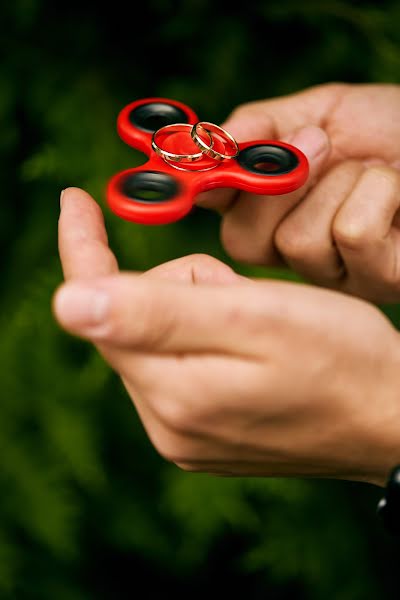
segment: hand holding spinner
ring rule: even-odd
[[[118,114],[117,131],[127,144],[149,156],[147,162],[140,166],[119,172],[110,179],[107,188],[107,201],[112,211],[123,219],[144,224],[164,224],[179,220],[189,213],[193,206],[195,198],[200,192],[220,187],[235,188],[256,194],[275,195],[286,194],[302,186],[308,177],[309,170],[307,158],[300,150],[284,142],[272,140],[258,140],[239,143],[224,129],[210,122],[201,122],[191,108],[180,102],[163,98],[147,98],[130,103]]]

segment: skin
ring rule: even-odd
[[[390,470],[399,460],[400,435],[399,370],[400,352],[399,334],[378,308],[366,301],[333,291],[295,283],[244,278],[219,261],[204,255],[187,256],[143,273],[119,272],[116,258],[109,247],[102,214],[98,204],[83,190],[71,187],[63,193],[59,227],[59,249],[65,280],[55,292],[52,306],[55,319],[67,332],[93,343],[105,359],[121,377],[153,445],[162,456],[183,469],[232,476],[324,477],[357,480],[383,486]]]
[[[287,96],[248,103],[237,107],[222,125],[241,142],[256,139],[282,139],[299,147],[309,158],[311,169],[309,181],[302,189],[286,196],[261,196],[233,190],[219,190],[200,195],[197,204],[216,210],[221,214],[221,240],[228,255],[240,262],[259,265],[284,266],[294,269],[309,282],[363,298],[376,303],[400,302],[400,140],[400,86],[389,84],[351,84],[331,83],[313,87]]]

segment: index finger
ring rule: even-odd
[[[105,228],[103,215],[100,207],[90,195],[82,189],[71,187],[63,191],[60,201],[61,211],[58,226],[58,243],[60,258],[65,279],[84,279],[113,274],[119,270],[116,258],[108,245],[107,233]]]

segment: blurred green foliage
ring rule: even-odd
[[[143,4],[80,2],[55,3],[47,0],[17,0],[0,5],[0,118],[1,190],[0,242],[2,251],[0,452],[0,599],[49,600],[136,598],[139,583],[146,586],[148,598],[161,591],[164,598],[245,595],[250,598],[370,600],[399,597],[394,588],[396,548],[376,523],[374,511],[378,490],[345,482],[266,479],[229,479],[185,473],[164,461],[154,450],[119,379],[88,344],[66,336],[53,321],[50,308],[52,294],[62,278],[57,252],[58,197],[61,189],[71,185],[86,188],[103,206],[111,243],[123,268],[144,270],[156,264],[194,252],[206,252],[233,264],[224,254],[219,241],[217,215],[198,209],[181,222],[154,228],[126,223],[109,212],[104,199],[104,187],[111,174],[144,161],[142,156],[122,143],[115,130],[117,112],[128,102],[153,95],[174,98],[189,104],[202,118],[220,123],[237,104],[290,92],[326,81],[371,82],[400,82],[400,4],[394,0],[366,2],[280,0],[241,4],[203,0],[149,0]],[[250,271],[260,276],[295,276],[265,269]],[[399,307],[390,307],[389,316],[398,323]]]

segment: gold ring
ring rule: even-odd
[[[239,147],[234,137],[221,127],[209,122],[201,121],[194,125],[191,132],[191,137],[198,147],[206,154],[212,158],[219,160],[235,158],[239,153]],[[224,142],[226,151],[226,144],[230,145],[233,152],[229,153],[223,153],[213,149],[213,142],[209,145],[200,137],[199,130],[202,130],[210,136],[212,142],[212,134],[215,134],[221,138]]]
[[[179,154],[171,152],[165,150],[157,143],[157,139],[164,135],[171,135],[177,133],[188,132],[192,133],[193,125],[186,123],[176,123],[162,127],[153,133],[151,145],[155,152],[163,158],[164,160],[177,162],[184,161],[188,161],[190,162],[198,160],[204,157],[204,152],[202,151],[190,154]],[[213,145],[213,140],[210,133],[206,132],[210,141],[210,149]]]
[[[195,173],[200,172],[211,170],[218,166],[218,161],[214,161],[214,164],[211,165],[206,167],[201,168],[189,169],[182,166],[179,166],[175,164],[172,163],[174,162],[169,160],[165,158],[164,157],[164,161],[169,165],[174,168],[178,170]],[[203,158],[204,157],[204,153],[202,153]]]

